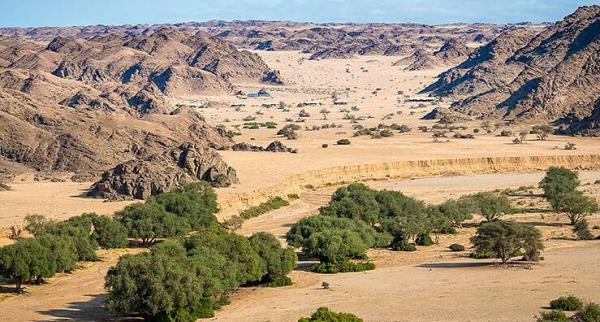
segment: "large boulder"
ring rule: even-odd
[[[161,154],[155,155],[143,160],[133,160],[119,164],[111,170],[104,172],[101,179],[92,186],[86,195],[100,198],[113,199],[146,199],[151,196],[174,189],[180,182],[203,180],[210,182],[214,187],[225,187],[239,182],[235,170],[225,163],[215,149],[205,148],[192,143],[185,143],[176,148],[168,150]]]

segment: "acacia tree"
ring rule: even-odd
[[[563,167],[550,167],[547,171],[545,176],[538,185],[544,190],[544,195],[554,211],[566,213],[571,225],[575,225],[590,214],[598,211],[598,205],[596,201],[577,190],[580,184],[578,177],[578,173]]]
[[[140,239],[143,245],[147,246],[153,244],[157,238],[162,238],[180,236],[190,231],[190,227],[187,221],[179,219],[173,214],[166,211],[163,206],[155,202],[151,202],[133,204],[126,207],[115,214],[115,218],[127,229],[129,237]]]
[[[541,232],[536,228],[528,225],[515,222],[501,221],[495,221],[482,224],[478,228],[475,236],[471,237],[471,241],[476,248],[477,251],[482,253],[491,252],[504,263],[521,251],[523,251],[527,260],[537,260],[539,256],[539,252],[543,249],[543,244],[541,238]]]
[[[589,215],[598,211],[598,205],[595,200],[579,191],[573,191],[573,192],[562,194],[554,202],[553,208],[558,211],[564,212],[569,220],[571,225],[575,225],[582,221]]]
[[[511,205],[509,199],[504,195],[500,195],[489,192],[481,192],[473,195],[467,196],[460,199],[464,207],[471,207],[474,212],[479,214],[485,218],[486,222],[492,222],[498,220],[501,216],[514,213],[515,209]]]
[[[546,140],[549,134],[553,133],[553,129],[551,126],[547,125],[537,125],[539,126],[534,126],[532,129],[532,133],[533,133],[537,136],[539,140]]]
[[[280,243],[272,234],[264,232],[260,232],[252,235],[249,239],[249,241],[252,247],[257,253],[261,260],[261,270],[263,275],[260,282],[275,282],[283,279],[290,280],[285,276],[296,267],[297,257],[294,251],[291,247],[286,248],[282,248]]]
[[[357,220],[362,220],[374,226],[379,220],[380,207],[376,199],[376,192],[365,185],[361,183],[354,183],[344,187],[342,187],[336,190],[331,199],[330,204],[320,209],[320,214],[324,215],[349,218]]]
[[[56,263],[49,249],[43,246],[37,239],[31,238],[28,238],[17,241],[16,243],[0,248],[0,276],[14,280],[17,292],[22,292],[22,283],[30,281],[42,282],[43,278],[52,277],[56,271]]]

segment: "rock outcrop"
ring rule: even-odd
[[[282,84],[280,73],[270,69],[258,55],[237,48],[228,42],[196,32],[161,25],[150,32],[99,33],[56,35],[44,43],[18,35],[11,38],[0,38],[0,156],[9,162],[26,166],[33,170],[75,172],[76,178],[81,174],[98,174],[126,160],[141,160],[188,142],[204,147],[229,148],[234,142],[218,130],[212,127],[193,109],[173,106],[171,98],[202,94],[233,94],[236,90],[234,83],[240,82]]]
[[[425,89],[434,95],[449,96],[459,100],[452,105],[452,109],[483,118],[495,118],[518,122],[528,121],[543,122],[554,122],[561,125],[566,133],[591,135],[597,132],[600,114],[597,110],[600,97],[600,6],[583,6],[572,14],[536,35],[532,35],[528,30],[517,30],[500,36],[487,45],[477,50],[467,61],[441,75],[438,81]]]
[[[261,152],[265,151],[266,152],[280,152],[297,153],[297,149],[287,147],[280,141],[277,140],[272,142],[266,147],[259,146],[253,145],[243,142],[238,143],[233,145],[232,148],[233,151],[244,151]]]
[[[155,155],[143,160],[133,160],[119,164],[112,169],[103,173],[102,178],[91,187],[87,194],[88,196],[112,199],[146,199],[153,195],[172,190],[181,182],[203,180],[210,182],[215,187],[225,187],[239,182],[235,170],[227,165],[214,149],[205,148],[191,143],[185,143],[176,148],[168,150],[161,154]]]

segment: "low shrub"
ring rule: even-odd
[[[469,254],[469,257],[476,259],[486,259],[495,258],[496,256],[497,255],[493,252],[484,252],[476,251]]]
[[[535,320],[538,322],[568,322],[570,321],[568,317],[562,311],[558,310],[551,310],[553,311],[545,312],[541,312],[540,316]]]
[[[600,305],[594,303],[590,303],[586,305],[574,315],[573,320],[577,322],[596,322],[600,321]]]
[[[331,274],[349,272],[357,272],[375,269],[375,264],[371,262],[353,262],[349,260],[345,260],[340,262],[322,262],[318,264],[313,265],[311,269],[313,272],[327,274]]]
[[[456,244],[457,243],[450,245],[449,248],[451,251],[456,252],[464,251],[465,249],[464,245]]]
[[[430,246],[434,244],[434,243],[429,234],[422,234],[418,236],[417,237],[415,240],[416,245],[423,246]]]
[[[272,198],[267,201],[262,203],[257,206],[252,207],[245,210],[241,212],[239,216],[244,219],[248,219],[259,216],[273,210],[289,205],[289,202],[278,196],[273,198]]]
[[[288,277],[287,276],[283,276],[275,279],[269,282],[262,284],[261,285],[261,286],[266,287],[280,287],[293,285],[293,284],[292,280]]]
[[[337,145],[350,145],[351,143],[352,142],[348,139],[341,139],[336,142]]]
[[[550,302],[550,306],[552,309],[564,311],[576,311],[582,308],[584,306],[583,305],[582,301],[578,298],[574,296],[568,295],[570,296],[562,296]]]
[[[576,235],[578,240],[591,240],[594,238],[589,228],[589,224],[587,220],[586,218],[582,219],[574,225],[573,231]]]
[[[402,240],[402,241],[392,243],[392,249],[396,251],[404,251],[411,252],[416,251],[416,247],[414,244],[406,242],[407,241]]]
[[[363,320],[355,315],[350,313],[340,313],[334,312],[325,307],[321,307],[308,318],[304,317],[299,319],[298,322],[362,322]]]

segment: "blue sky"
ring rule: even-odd
[[[125,24],[203,21],[215,19],[226,20],[246,20],[250,19],[306,21],[317,22],[415,22],[431,24],[458,22],[485,22],[498,23],[530,21],[534,22],[555,21],[572,12],[580,5],[600,4],[600,0],[593,1],[587,0],[259,0],[251,1],[229,0],[58,0],[3,0],[0,15],[0,26],[57,26],[103,24]]]

